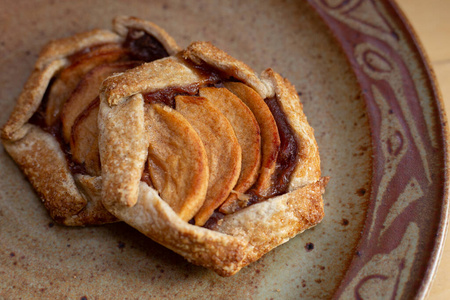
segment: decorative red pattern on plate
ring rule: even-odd
[[[372,140],[374,151],[374,170],[370,204],[365,227],[357,252],[335,297],[364,299],[369,296],[393,299],[410,298],[416,295],[423,295],[427,286],[424,282],[430,280],[436,257],[433,253],[440,246],[435,235],[442,234],[444,222],[441,208],[445,205],[444,195],[446,182],[444,162],[446,158],[441,150],[445,148],[442,128],[435,116],[439,116],[440,108],[432,83],[425,87],[431,90],[431,99],[424,99],[416,82],[418,77],[429,77],[428,68],[423,62],[420,51],[411,36],[403,35],[409,30],[399,30],[406,26],[398,17],[396,8],[390,1],[356,0],[309,0],[338,39],[352,66],[363,91],[371,124]],[[407,55],[407,50],[416,56]],[[428,101],[431,108],[425,108]]]

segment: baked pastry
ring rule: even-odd
[[[95,224],[117,220],[124,221],[157,242],[180,254],[191,262],[211,269],[223,276],[229,276],[304,230],[318,224],[323,217],[322,195],[328,179],[321,177],[319,151],[311,128],[308,124],[295,88],[285,79],[271,69],[265,70],[259,77],[246,65],[207,42],[194,42],[182,51],[166,33],[154,25],[134,18],[122,17],[115,20],[116,34],[108,32],[113,42],[122,41],[118,48],[123,52],[110,62],[102,62],[88,73],[64,75],[70,63],[60,63],[79,50],[82,57],[102,47],[86,42],[67,53],[52,56],[60,59],[39,59],[37,66],[40,75],[32,75],[23,93],[36,94],[32,103],[24,96],[19,97],[18,105],[1,133],[5,147],[30,179],[54,218],[67,225]],[[56,79],[48,90],[64,97],[53,106],[39,106],[49,81],[57,73],[66,85],[61,93]],[[148,36],[159,42],[157,57],[137,57],[131,52],[146,53],[149,46],[137,41]],[[60,124],[61,138],[71,150],[65,153],[58,144],[53,124]],[[50,167],[52,175],[35,166],[55,162],[58,167]],[[64,181],[57,182],[54,174],[63,168],[65,173]],[[71,82],[73,77],[77,83],[69,85],[75,90],[68,93],[66,82]],[[78,196],[67,202],[68,190]],[[38,148],[52,144],[39,154],[34,154]],[[46,108],[38,122],[35,113]],[[144,44],[135,52],[130,44]],[[50,180],[51,184],[39,182],[42,177]],[[100,92],[94,92],[101,81]],[[75,161],[67,163],[66,156]],[[19,118],[25,112],[28,117]]]
[[[207,42],[195,42],[176,55],[145,64],[107,79],[103,82],[100,94],[99,127],[99,145],[102,164],[102,184],[103,204],[113,214],[158,242],[180,254],[192,262],[212,269],[221,275],[229,276],[298,233],[318,223],[323,217],[322,195],[327,179],[320,177],[320,163],[318,150],[312,129],[308,124],[296,91],[288,81],[270,69],[263,72],[260,79],[249,67]],[[154,187],[142,181],[142,174],[148,173]],[[185,138],[196,133],[199,138],[188,138],[194,146],[186,146]]]
[[[115,217],[104,209],[95,189],[84,178],[89,175],[94,176],[101,175],[100,161],[98,151],[97,134],[98,91],[102,81],[110,75],[147,62],[177,53],[179,48],[173,39],[163,30],[154,24],[131,17],[117,17],[113,23],[114,31],[104,30],[95,30],[51,42],[43,49],[9,119],[2,129],[1,136],[4,147],[26,175],[41,198],[45,206],[54,220],[65,225],[80,225],[99,224],[117,221]]]

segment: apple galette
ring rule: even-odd
[[[320,158],[312,127],[308,124],[295,88],[272,69],[267,69],[259,76],[245,64],[207,42],[194,42],[182,51],[166,32],[154,24],[131,17],[119,17],[114,20],[114,31],[96,30],[52,42],[43,50],[10,118],[2,130],[2,139],[6,150],[22,169],[42,199],[52,218],[66,225],[85,225],[124,221],[155,241],[178,253],[191,262],[212,269],[222,276],[229,276],[304,230],[318,224],[324,215],[322,197],[327,179],[320,176]]]

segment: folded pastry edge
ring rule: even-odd
[[[286,242],[305,230],[318,224],[322,219],[324,214],[322,197],[328,178],[324,177],[316,182],[289,193],[275,197],[243,209],[233,214],[227,216],[211,229],[196,226],[182,220],[170,207],[166,202],[159,197],[158,192],[141,181],[139,185],[139,197],[135,205],[131,207],[121,206],[114,206],[112,210],[117,218],[125,222],[153,240],[179,254],[192,263],[211,269],[221,276],[232,276],[242,268],[257,260],[272,249]],[[106,202],[106,208],[111,210]]]

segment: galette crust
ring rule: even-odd
[[[25,125],[36,111],[41,103],[42,99],[50,81],[54,75],[66,65],[66,59],[56,59],[41,69],[37,68],[33,71],[26,83],[23,91],[20,95],[12,112],[8,120],[2,129],[2,139],[10,141],[16,141],[24,137],[27,133],[27,131],[30,127]]]
[[[65,156],[61,150],[59,145],[52,135],[33,125],[26,124],[27,133],[24,137],[17,141],[4,141],[4,147],[21,168],[39,195],[43,198],[43,202],[46,208],[51,212],[52,218],[59,220],[64,219],[79,212],[88,202],[80,194],[67,164]],[[55,182],[60,182],[57,190],[55,187]],[[46,200],[48,199],[58,199],[59,201]]]

